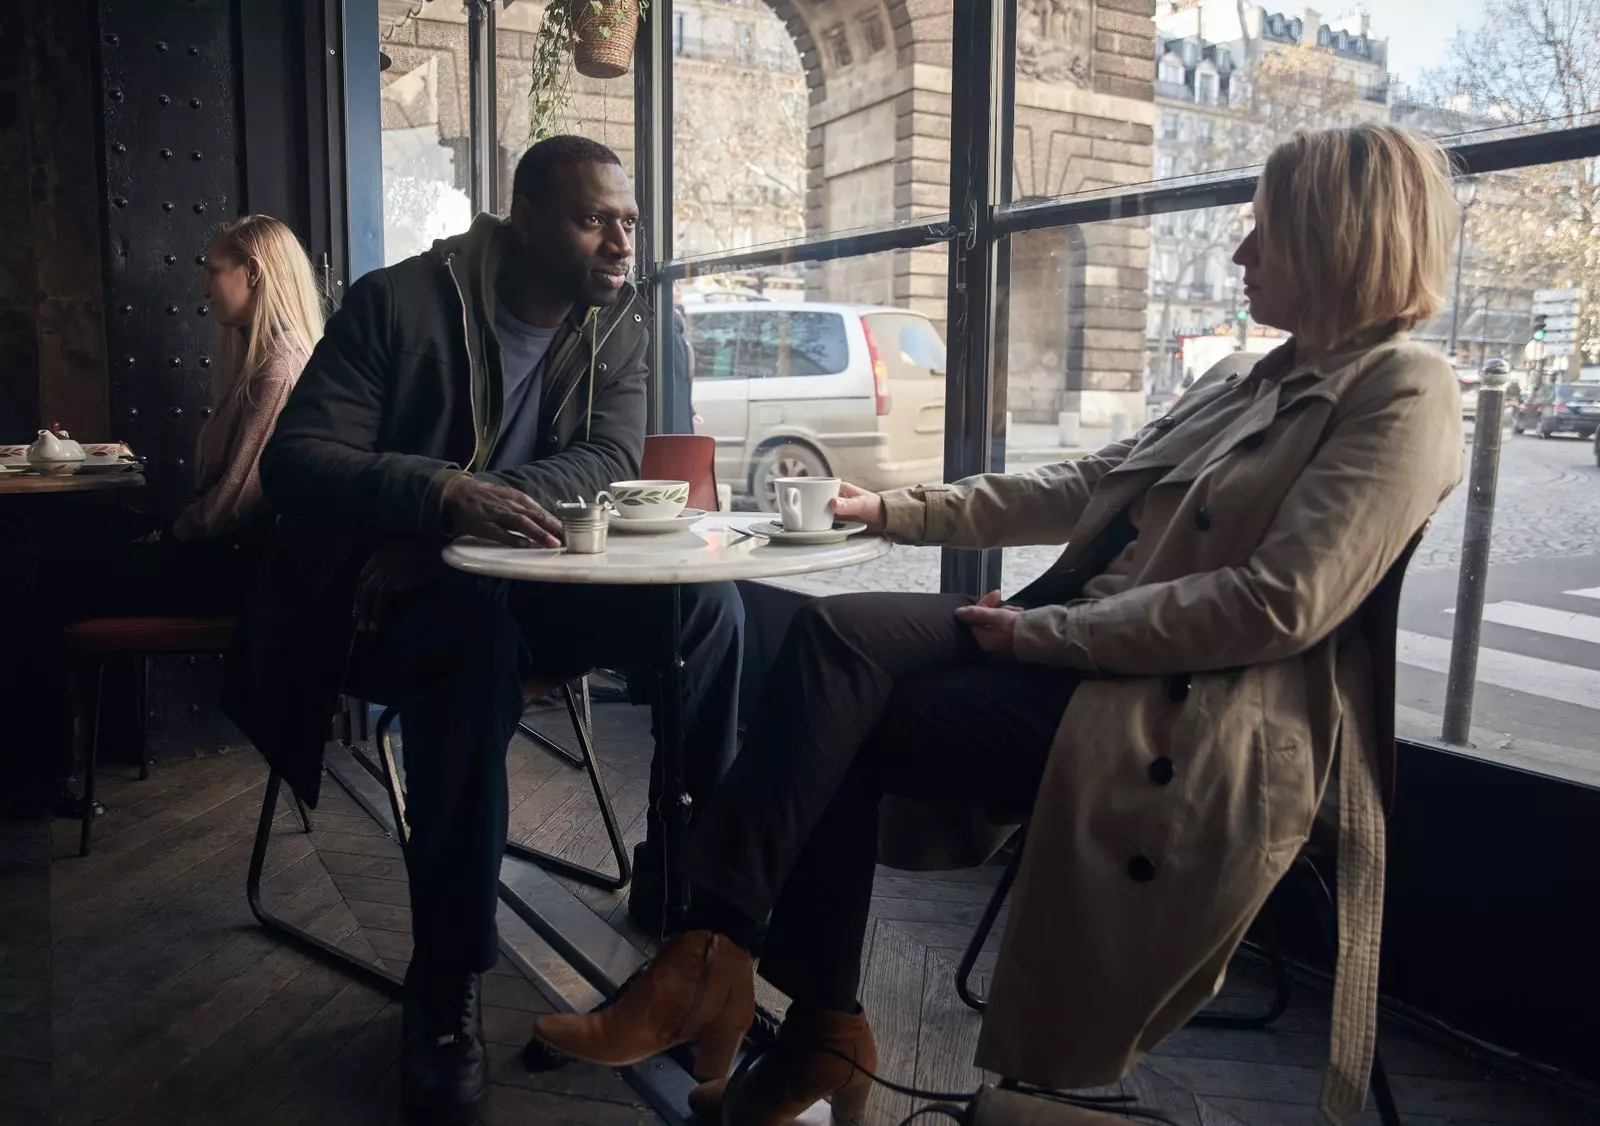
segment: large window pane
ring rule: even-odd
[[[535,139],[530,132],[530,68],[534,45],[547,5],[529,0],[516,0],[497,14],[496,85],[498,205],[502,213],[509,211],[512,194],[512,177],[518,160]],[[565,79],[570,98],[559,129],[598,140],[618,153],[631,177],[634,173],[634,77],[630,74],[610,81],[588,78],[569,68]]]
[[[1387,5],[1375,14],[1266,7],[1229,0],[1158,4],[1153,20],[1073,0],[1067,3],[1017,4],[1013,200],[1043,199],[1141,182],[1254,166],[1296,129],[1388,120],[1439,137],[1499,130],[1561,128],[1600,110],[1600,90],[1587,78],[1600,63],[1600,7],[1587,0],[1554,0],[1536,5],[1515,0]]]
[[[1461,270],[1452,275],[1444,309],[1412,334],[1454,360],[1462,393],[1464,440],[1470,454],[1480,372],[1489,360],[1509,364],[1511,409],[1505,416],[1472,731],[1473,753],[1529,768],[1600,783],[1600,754],[1593,735],[1600,702],[1600,475],[1600,372],[1600,241],[1600,177],[1591,161],[1520,169],[1457,186],[1467,206],[1457,246]],[[1282,335],[1239,317],[1238,271],[1228,261],[1232,243],[1248,228],[1247,208],[1214,208],[1138,220],[1033,232],[1011,238],[1006,333],[1007,394],[1006,467],[1011,472],[1088,453],[1171,406],[1188,379],[1238,351],[1261,354],[1279,343]],[[1397,725],[1405,737],[1438,739],[1442,728],[1468,497],[1463,484],[1441,506],[1409,571],[1400,622]],[[1059,555],[1059,547],[1007,549],[1002,589],[1012,594],[1045,570]],[[1536,317],[1544,317],[1544,339],[1535,339]]]
[[[427,249],[437,239],[465,231],[472,217],[468,139],[468,42],[464,9],[443,1],[412,9],[385,5],[380,9],[380,44],[385,63],[380,78],[385,265],[392,264]]]
[[[1515,404],[1504,419],[1472,728],[1474,753],[1534,769],[1600,783],[1600,751],[1594,735],[1600,704],[1600,506],[1594,502],[1600,477],[1600,326],[1597,218],[1600,188],[1592,161],[1534,167],[1480,179],[1459,193],[1468,203],[1458,245],[1461,269],[1444,312],[1414,334],[1453,355],[1462,390],[1468,452],[1477,424],[1477,378],[1485,362],[1503,358],[1512,368],[1508,398]],[[1438,513],[1406,584],[1401,621],[1398,724],[1403,735],[1438,738],[1446,702],[1447,674],[1468,496],[1463,485]],[[1544,339],[1534,340],[1536,315],[1544,317]]]
[[[946,369],[942,297],[947,255],[943,247],[744,272],[702,275],[679,284],[676,297],[685,319],[692,358],[695,431],[716,438],[718,480],[733,487],[736,509],[773,511],[776,476],[833,475],[874,490],[942,479]],[[816,589],[939,589],[938,549],[902,549],[868,566],[818,577]]]
[[[940,215],[948,208],[949,175],[950,49],[953,0],[928,0],[914,4],[820,2],[782,5],[787,23],[766,0],[675,0],[673,7],[673,257],[690,257]]]

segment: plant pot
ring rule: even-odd
[[[574,45],[573,60],[575,69],[583,76],[600,79],[613,79],[626,75],[630,70],[639,23],[639,0],[600,0],[598,12],[592,0],[569,0],[575,7],[574,25],[578,40]]]

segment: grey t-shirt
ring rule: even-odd
[[[539,328],[516,318],[497,298],[494,323],[503,359],[503,410],[500,431],[488,468],[492,470],[506,469],[531,462],[537,446],[540,398],[546,357],[560,328]]]

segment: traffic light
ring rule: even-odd
[[[1532,339],[1536,341],[1544,341],[1546,333],[1546,321],[1547,319],[1545,314],[1538,314],[1533,316]]]
[[[1236,319],[1242,322],[1246,320],[1248,316],[1248,312],[1245,310],[1239,310],[1236,314]]]

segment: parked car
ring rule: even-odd
[[[924,315],[897,308],[827,303],[754,301],[686,307],[687,332],[695,355],[693,397],[698,432],[715,438],[718,480],[754,498],[763,510],[775,510],[775,478],[787,476],[839,476],[872,491],[940,479],[943,461],[946,351],[941,335]]]
[[[1520,406],[1513,418],[1513,431],[1518,434],[1531,429],[1543,439],[1558,433],[1572,433],[1582,437],[1592,437],[1600,428],[1600,384],[1548,384],[1534,390]]]

